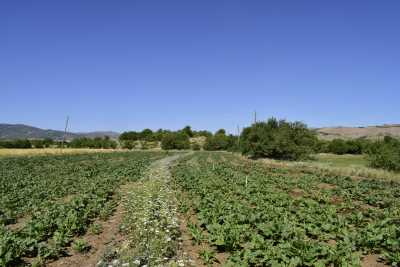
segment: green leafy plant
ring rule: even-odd
[[[198,244],[200,244],[204,239],[204,237],[201,228],[199,227],[195,224],[191,222],[190,221],[187,225],[193,240],[193,243]]]
[[[82,239],[77,239],[79,240],[74,241],[72,245],[72,248],[76,251],[82,253],[88,252],[89,251],[91,247],[86,241]]]
[[[202,259],[204,264],[208,266],[212,266],[212,265],[216,260],[215,255],[216,255],[215,251],[210,250],[206,249],[201,251],[200,251],[199,255],[201,259]]]
[[[101,225],[97,223],[94,223],[90,225],[89,230],[90,233],[96,235],[100,235],[98,234],[102,233],[103,229]]]

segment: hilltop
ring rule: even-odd
[[[400,137],[400,124],[386,124],[382,125],[361,127],[330,127],[320,128],[316,129],[318,136],[322,139],[331,140],[337,138],[349,139],[360,138],[376,139],[381,138],[388,135],[395,137]]]
[[[0,139],[12,140],[13,139],[41,139],[50,138],[54,140],[62,140],[64,136],[64,132],[59,130],[43,129],[27,125],[21,124],[0,124]],[[89,138],[109,136],[109,137],[115,139],[119,137],[119,133],[110,131],[95,131],[97,132],[79,133],[67,132],[66,139],[69,140],[76,138],[83,137],[91,137]]]

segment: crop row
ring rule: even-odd
[[[162,157],[162,153],[130,153],[106,153],[73,155],[0,158],[0,266],[15,265],[23,258],[39,257],[38,259],[59,257],[65,253],[65,247],[69,245],[75,236],[83,234],[96,217],[100,217],[104,219],[111,214],[115,206],[114,193],[121,184],[139,179],[152,160]],[[26,221],[19,227],[15,227],[19,221]]]
[[[182,190],[186,191],[198,220],[197,227],[204,231],[207,242],[220,252],[227,252],[230,256],[226,264],[232,266],[360,266],[364,256],[368,254],[379,254],[386,263],[396,266],[400,264],[400,205],[398,199],[400,195],[400,184],[381,180],[356,180],[349,177],[333,177],[327,175],[297,172],[289,169],[270,168],[261,163],[249,161],[227,153],[198,153],[180,163],[174,170],[173,177]]]

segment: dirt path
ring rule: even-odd
[[[174,261],[180,266],[189,260],[178,259],[176,252],[179,247],[179,227],[179,223],[177,214],[175,194],[169,187],[169,182],[171,177],[170,166],[175,161],[188,153],[169,156],[153,162],[140,181],[127,184],[121,187],[120,192],[122,198],[110,219],[106,221],[95,221],[102,227],[102,232],[96,235],[88,233],[79,238],[85,240],[91,247],[90,251],[84,254],[76,252],[71,248],[67,249],[69,256],[47,263],[46,266],[57,267],[77,266],[82,267],[105,266],[143,266],[142,262],[152,263],[157,261],[168,262]],[[162,237],[165,242],[160,243]],[[125,230],[121,234],[121,228]]]
[[[152,164],[151,167],[143,179],[132,186],[128,191],[122,202],[126,211],[123,227],[125,228],[127,238],[121,246],[118,258],[118,263],[128,266],[188,266],[192,265],[190,259],[181,253],[180,247],[182,243],[181,237],[179,216],[177,205],[176,194],[171,184],[171,177],[170,168],[173,162],[179,158],[187,154],[179,154],[164,158]],[[107,265],[117,266],[109,262],[107,262]]]

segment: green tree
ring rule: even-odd
[[[371,167],[384,169],[392,171],[400,171],[400,141],[391,137],[385,137],[383,141],[377,141],[371,144],[370,145],[367,151],[367,159]]]
[[[144,129],[139,135],[139,140],[152,141],[156,140],[154,138],[153,132],[152,130],[147,128],[148,129]]]
[[[189,149],[190,147],[189,137],[185,134],[181,132],[172,132],[167,134],[162,138],[161,145],[162,149],[166,150],[175,149],[181,150],[182,149]]]
[[[306,125],[300,122],[288,122],[284,120],[278,120],[274,118],[270,118],[267,122],[258,122],[249,127],[245,128],[242,132],[240,139],[242,153],[254,158],[265,158],[263,157],[287,160],[297,160],[309,158],[313,151],[313,149],[317,140],[315,132],[308,129]]]
[[[334,139],[329,143],[328,148],[329,152],[331,153],[340,155],[347,154],[349,149],[348,145],[346,141],[342,139]]]
[[[134,131],[127,131],[129,132],[124,132],[119,136],[119,140],[122,141],[127,141],[127,140],[131,141],[135,141],[139,139],[139,133],[138,133]]]
[[[187,126],[185,127],[180,131],[185,134],[189,137],[193,137],[194,135],[192,130],[190,126]]]
[[[224,150],[228,150],[232,145],[232,141],[231,137],[227,136],[225,130],[223,129],[219,129],[215,134],[215,135],[207,137],[204,145],[204,149],[207,150],[211,151]]]

